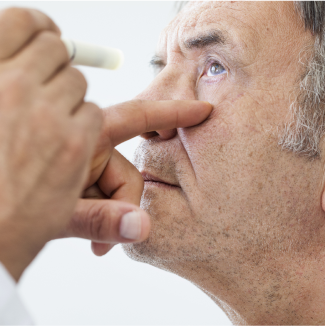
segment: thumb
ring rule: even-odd
[[[77,237],[91,240],[97,243],[91,245],[95,254],[102,255],[112,248],[114,244],[123,243],[139,242],[143,241],[148,237],[150,229],[150,218],[148,214],[137,206],[132,204],[116,200],[106,199],[79,199],[72,217],[66,229],[60,237]]]

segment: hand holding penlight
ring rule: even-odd
[[[124,60],[124,56],[122,51],[118,49],[108,47],[100,46],[82,42],[69,39],[62,39],[62,40],[66,47],[72,64],[88,66],[102,68],[106,69],[115,70],[121,67]]]

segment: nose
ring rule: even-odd
[[[167,100],[196,100],[195,91],[195,81],[191,80],[190,75],[185,73],[184,74],[180,71],[180,67],[175,64],[170,64],[165,67],[156,77],[150,85],[140,94],[135,99],[148,100],[160,101]],[[142,134],[141,137],[145,139],[149,139],[157,137],[162,140],[169,140],[173,138],[177,135],[177,129],[171,129],[169,130],[159,130],[147,133]]]

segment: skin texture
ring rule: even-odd
[[[303,50],[314,43],[313,36],[305,28],[292,2],[200,2],[188,4],[162,32],[157,49],[158,73],[152,84],[137,98],[155,100],[208,100],[214,107],[208,120],[195,127],[164,130],[143,134],[144,140],[137,150],[135,163],[140,172],[159,178],[174,187],[146,181],[140,206],[152,216],[152,227],[148,240],[141,243],[123,245],[129,257],[172,272],[190,280],[210,296],[225,312],[234,324],[320,324],[325,322],[325,273],[325,242],[323,190],[324,158],[312,161],[281,149],[278,145],[279,134],[290,117],[290,105],[297,94],[299,79],[303,72],[303,64],[309,57]],[[232,42],[191,49],[183,45],[185,41],[214,29],[220,29]],[[225,67],[226,73],[213,76],[206,75],[213,60]]]

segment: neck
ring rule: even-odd
[[[194,283],[214,300],[227,315],[234,324],[247,324],[251,325],[258,324],[325,324],[325,263],[324,256],[312,259],[292,257],[269,259],[258,266],[243,265],[237,270],[228,268],[226,272],[221,270],[220,266],[213,266],[209,262],[209,266],[199,267],[197,263],[193,266],[187,262],[182,267],[178,265],[178,274]]]

